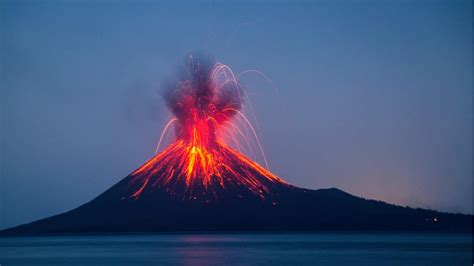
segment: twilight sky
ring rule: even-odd
[[[172,75],[186,53],[197,50],[207,51],[238,73],[250,69],[260,70],[271,79],[279,94],[261,76],[249,74],[241,77],[249,93],[258,122],[257,127],[272,171],[294,185],[315,189],[337,187],[353,194],[397,204],[455,212],[473,213],[472,119],[472,1],[403,1],[233,2],[227,3],[202,1],[171,4],[147,1],[140,3],[129,1],[51,1],[11,3],[4,1],[0,3],[0,86],[1,91],[0,158],[0,229],[66,211],[90,200],[126,176],[152,155],[168,113],[160,94],[163,81]]]

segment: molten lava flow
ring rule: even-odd
[[[241,110],[242,109],[244,92],[240,84],[228,66],[218,63],[212,64],[189,57],[187,67],[178,80],[172,84],[165,95],[165,99],[174,116],[166,126],[160,139],[160,143],[165,131],[173,124],[176,130],[175,141],[165,149],[132,173],[130,184],[134,189],[132,197],[137,198],[145,192],[159,188],[173,194],[178,194],[195,198],[197,194],[215,193],[218,188],[224,189],[230,186],[244,188],[263,197],[273,184],[286,184],[283,180],[275,176],[252,160],[229,147],[225,142],[230,140],[239,147],[240,139],[247,143],[251,142],[245,132],[251,132],[260,146],[255,131]],[[235,115],[239,123],[232,123]]]

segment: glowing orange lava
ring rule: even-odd
[[[275,184],[287,184],[283,180],[277,177],[255,162],[229,146],[226,142],[232,142],[237,149],[252,142],[248,139],[254,138],[259,150],[263,152],[255,131],[242,110],[244,91],[239,82],[228,66],[218,63],[211,64],[189,57],[186,70],[172,86],[165,96],[168,106],[174,115],[166,126],[160,138],[160,145],[164,135],[170,126],[174,126],[176,131],[175,139],[170,145],[132,173],[130,184],[134,189],[132,198],[138,198],[146,191],[152,191],[156,189],[163,189],[172,194],[181,194],[187,197],[194,198],[201,195],[215,194],[216,190],[231,187],[244,188],[263,197],[268,193],[270,187]]]

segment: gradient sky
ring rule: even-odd
[[[1,62],[1,138],[0,229],[66,211],[90,200],[126,176],[151,156],[168,113],[160,96],[162,81],[173,73],[185,54],[195,50],[206,50],[238,72],[256,68],[265,73],[281,93],[276,94],[268,82],[255,74],[242,77],[250,95],[258,121],[257,129],[261,137],[272,171],[292,184],[313,189],[337,187],[353,194],[397,204],[455,212],[472,213],[473,172],[472,161],[472,1],[402,1],[232,2],[228,3],[206,2],[174,4],[124,1],[56,2],[40,1],[15,3],[2,1],[0,5]]]

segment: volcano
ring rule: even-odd
[[[435,211],[396,206],[379,201],[363,199],[334,188],[314,190],[295,187],[272,173],[243,152],[250,149],[252,141],[258,148],[256,153],[262,150],[257,135],[243,109],[243,105],[246,95],[238,79],[226,65],[196,58],[190,56],[177,80],[170,83],[164,97],[173,115],[163,132],[160,141],[172,125],[175,129],[174,139],[168,146],[126,177],[90,202],[68,212],[20,226],[1,231],[0,235],[23,235],[89,233],[130,233],[188,231],[295,231],[354,230],[471,232],[472,215],[442,213]],[[263,151],[261,157],[266,161]]]

